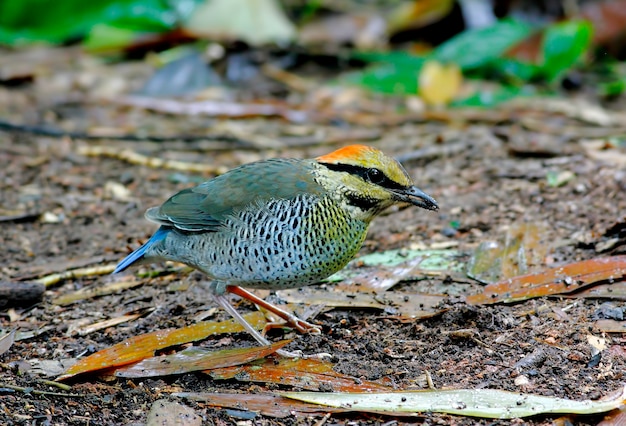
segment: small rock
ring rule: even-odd
[[[191,408],[179,403],[162,399],[154,402],[148,415],[146,425],[151,426],[183,425],[188,426],[202,426],[202,418]]]
[[[107,198],[109,198],[120,201],[129,201],[131,198],[131,192],[123,185],[117,182],[111,181],[106,181],[104,188],[104,193]]]
[[[53,224],[60,223],[64,220],[64,215],[62,214],[56,214],[52,212],[48,211],[42,214],[40,218],[41,223]]]
[[[519,375],[519,376],[515,378],[514,383],[517,386],[525,386],[530,384],[530,381],[528,377],[524,375]]]
[[[612,302],[605,302],[596,309],[593,314],[592,319],[596,320],[601,319],[611,319],[619,321],[624,321],[624,308],[615,306]]]

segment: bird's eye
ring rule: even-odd
[[[384,179],[385,178],[384,173],[380,170],[375,168],[371,168],[367,170],[367,179],[371,182],[376,184],[381,183]]]

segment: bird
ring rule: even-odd
[[[174,261],[188,265],[206,274],[211,280],[208,291],[219,305],[229,313],[262,345],[270,345],[269,341],[248,323],[229,302],[225,293],[235,293],[275,312],[301,331],[316,330],[314,326],[248,292],[245,288],[276,290],[301,287],[317,283],[343,268],[359,251],[366,237],[369,226],[373,219],[392,205],[411,205],[435,212],[439,207],[437,201],[416,186],[410,176],[399,162],[376,148],[364,145],[349,145],[324,155],[309,159],[275,158],[244,164],[194,187],[184,189],[172,196],[160,206],[148,209],[144,217],[160,226],[148,241],[119,262],[113,273],[120,273],[132,265],[162,261]],[[281,350],[283,355],[292,354]]]

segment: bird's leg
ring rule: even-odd
[[[261,344],[266,346],[272,343],[263,336],[249,323],[239,313],[230,303],[223,295],[214,295],[214,298],[219,305],[244,327],[244,329],[254,337],[257,342]]]
[[[268,346],[272,343],[263,336],[242,317],[239,313],[223,295],[213,294],[214,298],[217,303],[237,321],[241,324],[248,333],[253,336],[258,343],[264,346]],[[280,349],[275,352],[282,356],[290,358],[302,358],[303,356],[301,352],[291,352],[281,349]]]
[[[291,313],[284,310],[262,299],[239,286],[230,285],[226,287],[226,291],[237,295],[248,300],[257,305],[275,314],[284,320],[294,328],[302,333],[320,334],[321,332],[319,327],[301,319]]]

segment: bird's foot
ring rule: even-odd
[[[316,335],[321,334],[321,330],[319,326],[312,324],[300,319],[294,315],[291,316],[294,318],[288,319],[280,318],[282,319],[274,322],[268,322],[265,326],[262,332],[263,335],[266,335],[269,330],[277,328],[284,328],[286,325],[298,331],[303,334],[314,334]]]
[[[302,333],[307,333],[317,335],[321,334],[321,328],[317,325],[313,324],[301,319],[294,315],[290,313],[290,318],[285,320],[297,330]]]
[[[266,346],[272,343],[268,340],[249,324],[227,300],[221,295],[213,295],[216,302],[235,318],[255,339],[260,344]],[[327,359],[332,357],[332,355],[328,353],[322,353],[310,355],[305,355],[299,350],[292,352],[283,349],[279,349],[275,353],[281,356],[289,358],[315,359],[322,360]],[[299,320],[305,323],[305,321]],[[294,316],[294,318],[298,318]]]

